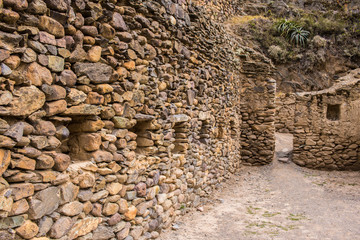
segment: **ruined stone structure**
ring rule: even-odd
[[[330,88],[321,91],[297,93],[295,94],[294,127],[294,140],[293,161],[301,166],[312,168],[335,170],[360,170],[360,165],[359,152],[360,138],[359,134],[360,110],[360,68],[352,71],[347,75],[339,79],[339,82]]]
[[[240,167],[242,160],[248,164],[265,164],[272,160],[274,145],[275,82],[269,78],[271,74],[270,62],[252,49],[242,47],[218,25],[208,20],[200,8],[185,1],[132,1],[0,0],[0,216],[0,239],[144,239],[157,238],[162,229],[169,227],[177,216],[186,212],[188,207],[194,207],[226,178]]]

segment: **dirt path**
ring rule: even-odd
[[[275,161],[271,165],[262,167],[244,167],[226,186],[222,191],[214,195],[214,204],[206,204],[203,212],[193,212],[178,220],[176,224],[177,230],[170,230],[162,234],[160,240],[211,240],[284,239],[288,240],[311,239],[332,239],[336,240],[349,239],[353,240],[360,239],[360,172],[323,172],[300,168],[292,163],[286,164]],[[287,147],[288,141],[280,138],[283,143],[280,148]]]

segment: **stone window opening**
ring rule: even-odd
[[[340,118],[340,106],[342,105],[338,104],[328,104],[327,108],[326,117],[329,120],[334,121],[338,121]]]

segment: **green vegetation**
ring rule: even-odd
[[[288,214],[290,215],[286,218],[292,221],[296,221],[307,220],[307,219],[304,214]]]
[[[248,207],[247,208],[247,213],[249,214],[253,214],[251,215],[256,214],[256,210],[260,210],[260,208],[255,208],[251,206],[250,206]]]
[[[323,185],[328,184],[324,181],[320,182],[313,181],[312,183],[317,185],[320,186],[325,186]]]
[[[287,225],[283,226],[269,221],[261,221],[259,222],[247,222],[246,228],[259,228],[261,229],[266,228],[279,229],[284,230],[282,231],[287,231],[291,230],[296,229],[296,226],[294,225]]]
[[[310,34],[310,32],[304,29],[294,22],[286,19],[282,19],[276,23],[276,28],[278,33],[282,36],[288,39],[288,41],[296,45],[297,46],[306,46],[308,38]]]
[[[262,215],[262,216],[267,217],[273,217],[282,213],[279,212],[271,213],[267,211],[263,214]]]
[[[252,215],[256,213],[253,211],[252,210],[250,207],[247,207],[247,212],[248,214],[252,214]]]

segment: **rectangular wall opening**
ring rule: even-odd
[[[327,108],[327,112],[326,115],[327,119],[332,121],[336,121],[340,119],[340,106],[342,105],[338,104],[328,104]]]

